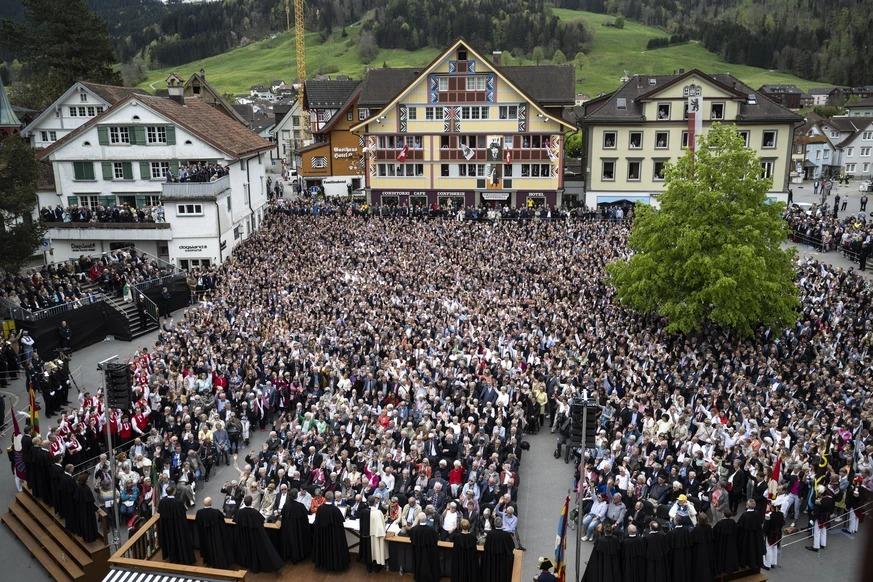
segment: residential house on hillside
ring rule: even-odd
[[[774,179],[768,197],[786,201],[789,176],[795,169],[790,163],[793,149],[794,126],[804,119],[727,74],[706,74],[694,69],[681,74],[665,75],[635,75],[613,93],[585,102],[580,121],[587,150],[586,179],[586,204],[590,207],[606,204],[640,201],[651,203],[664,190],[664,171],[666,164],[685,154],[693,125],[689,125],[688,105],[690,97],[700,98],[704,133],[714,122],[735,124],[747,147],[752,148],[761,158],[762,173]]]
[[[760,93],[775,101],[788,109],[800,109],[802,106],[802,100],[803,92],[795,85],[786,85],[766,84],[757,89]]]
[[[855,178],[867,179],[873,176],[873,117],[850,117],[841,119],[848,121],[853,130],[837,147],[841,153],[840,158],[843,174]],[[838,118],[831,118],[831,122]]]
[[[291,106],[282,110],[274,109],[275,123],[271,131],[271,139],[276,146],[271,155],[274,159],[282,160],[287,164],[295,168],[299,166],[297,152],[303,147],[301,113],[300,100],[296,100]]]
[[[183,268],[219,263],[229,256],[234,247],[258,228],[266,213],[267,197],[264,186],[265,165],[271,145],[234,119],[198,98],[182,96],[182,85],[171,87],[169,99],[132,93],[37,154],[38,159],[52,163],[56,187],[55,193],[39,192],[40,207],[80,205],[93,209],[125,204],[155,212],[155,207],[162,207],[166,222],[144,223],[51,223],[49,233],[58,261],[131,244]],[[209,180],[207,173],[197,175],[206,181],[168,181],[168,175],[179,177],[181,168],[195,169],[209,166],[225,168],[227,174]]]
[[[257,101],[261,100],[270,102],[274,101],[276,97],[270,90],[270,89],[262,85],[255,85],[250,88],[250,96],[253,100]]]
[[[59,140],[90,120],[104,112],[108,108],[131,95],[148,95],[143,89],[106,85],[88,82],[77,82],[66,91],[22,130],[22,135],[30,140],[31,146],[36,149],[44,148]]]
[[[868,97],[853,103],[847,103],[845,106],[848,117],[873,117],[873,97]]]
[[[826,120],[814,113],[809,113],[806,117],[804,123],[795,130],[795,161],[800,161],[803,171],[803,179],[812,180],[819,180],[840,174],[839,154],[836,145],[840,140],[840,132],[828,124]]]
[[[576,127],[563,119],[564,109],[575,105],[575,71],[572,66],[504,67],[487,59],[461,38],[425,67],[404,69],[372,69],[365,78],[358,103],[359,122],[350,129],[365,139],[365,191],[372,204],[436,205],[444,207],[501,206],[554,206],[562,204],[564,133]]]
[[[827,105],[831,94],[834,90],[834,88],[811,88],[808,92],[812,100],[811,106]]]

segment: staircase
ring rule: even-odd
[[[145,316],[145,326],[141,326],[140,316],[135,303],[126,301],[107,295],[106,302],[114,309],[122,314],[128,322],[131,341],[137,338],[148,334],[158,329],[159,325],[157,321],[147,313]]]
[[[69,533],[51,508],[36,498],[25,488],[23,492],[18,493],[5,514],[0,515],[0,519],[57,582],[97,582],[103,579],[108,572],[109,546],[104,539],[99,538],[94,542],[86,543],[79,537]]]

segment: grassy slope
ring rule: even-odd
[[[754,88],[766,83],[793,83],[804,89],[825,85],[800,79],[792,75],[753,67],[726,63],[695,42],[649,51],[645,49],[648,39],[664,36],[663,31],[628,21],[623,30],[600,26],[607,16],[585,12],[554,8],[555,14],[565,21],[586,18],[594,31],[594,41],[588,64],[581,70],[577,69],[577,89],[592,96],[615,89],[625,69],[630,74],[667,74],[678,68],[690,69],[696,68],[705,72],[729,72]],[[294,33],[283,33],[272,39],[265,40],[212,57],[174,68],[152,71],[141,86],[151,90],[165,88],[163,80],[174,70],[184,77],[203,68],[210,82],[221,92],[247,93],[250,86],[267,83],[274,79],[282,79],[289,83],[296,80]],[[310,79],[324,66],[339,67],[339,73],[361,79],[365,69],[358,57],[356,49],[361,27],[357,24],[346,28],[349,37],[343,38],[338,30],[324,44],[317,33],[307,34],[307,71]],[[427,48],[412,52],[394,49],[382,50],[368,66],[379,67],[386,61],[390,67],[424,66],[439,54],[439,49]]]

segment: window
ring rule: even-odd
[[[513,166],[511,165],[504,165],[503,168],[503,175],[505,178],[509,178],[513,176]]]
[[[724,119],[724,113],[725,103],[711,103],[711,120],[720,120]]]
[[[862,140],[868,141],[872,139],[873,139],[873,131],[866,131],[862,133]]]
[[[773,130],[765,130],[763,133],[762,148],[771,149],[776,147],[776,142],[777,132]]]
[[[129,144],[130,142],[129,128],[124,126],[110,126],[109,129],[110,144]]]
[[[96,111],[94,106],[89,106],[87,109],[87,113],[89,117],[91,117],[95,116]]]
[[[80,106],[78,109],[78,113],[80,117],[84,117],[87,116],[87,108],[83,106]]]
[[[657,103],[657,116],[658,120],[670,120],[670,103]]]
[[[463,106],[465,107],[461,107],[461,118],[467,120],[471,118],[471,114],[470,110],[471,108],[467,106]]]
[[[866,175],[869,171],[870,165],[870,163],[864,163],[862,166],[862,173]]]
[[[353,110],[349,110],[346,115],[347,122],[348,121],[353,121]]]
[[[615,160],[604,160],[602,163],[602,181],[615,181]]]
[[[194,216],[203,215],[203,210],[201,204],[177,204],[177,216]]]
[[[69,113],[70,117],[77,117],[78,115],[78,108],[74,106],[69,108]]]
[[[123,162],[113,162],[113,180],[121,180],[125,179],[124,164]]]
[[[73,162],[74,174],[74,180],[85,180],[90,181],[95,180],[93,162]]]
[[[854,154],[854,149],[853,147],[849,147],[846,149],[846,153],[847,157],[852,157]]]
[[[689,135],[687,131],[683,131],[681,135],[681,146],[684,150],[684,148],[688,148],[689,139]]]
[[[821,150],[816,150],[815,155],[815,159],[820,161],[822,152]]]
[[[845,166],[845,173],[850,174],[854,173],[856,168],[856,164],[854,163],[847,163]]]
[[[750,132],[747,130],[743,130],[738,132],[741,137],[743,138],[744,142],[744,147],[747,148],[749,147],[750,139]]]
[[[653,160],[653,181],[664,181],[664,173],[666,165],[666,160]]]
[[[89,208],[94,209],[99,205],[99,195],[88,195],[78,194],[77,197],[77,205]]]
[[[87,93],[83,92],[81,92],[80,95],[80,102],[84,102],[83,103],[88,101],[87,97]]]
[[[775,165],[775,161],[771,160],[762,160],[761,163],[762,172],[761,174],[763,178],[772,178],[774,171]]]
[[[628,160],[628,181],[639,181],[641,178],[641,168],[642,162],[638,160]]]
[[[410,177],[420,177],[424,175],[423,164],[404,164],[403,166],[405,169],[405,176]]]
[[[368,118],[370,114],[368,108],[359,108],[358,111],[358,120],[364,120]]]
[[[41,131],[41,141],[46,142],[53,142],[57,140],[56,131]]]
[[[417,108],[415,107],[408,107],[407,112],[408,110],[408,120],[412,121],[417,120]]]
[[[160,205],[160,195],[141,195],[137,197],[142,205],[147,206],[155,206]]]
[[[210,265],[210,259],[178,259],[179,269],[186,270],[200,268],[208,268]]]
[[[151,179],[162,179],[166,176],[169,171],[169,162],[150,162],[150,175]]]
[[[96,114],[98,115],[102,113],[104,109],[102,106],[97,106],[96,109]]]
[[[441,177],[449,177],[450,175],[450,165],[448,164],[441,164]]]
[[[866,157],[870,156],[871,151],[871,147],[861,147],[859,153],[860,157]]]
[[[634,149],[638,149],[642,148],[642,140],[643,142],[642,132],[631,131],[629,135],[629,148]]]
[[[616,149],[616,132],[609,131],[611,132],[604,132],[603,137],[603,147],[606,149]]]
[[[166,128],[163,126],[149,126],[146,128],[147,138],[147,143],[152,144],[166,144],[167,142]]]
[[[239,225],[234,228],[234,238],[235,240],[239,240],[242,236],[242,229],[241,225]]]
[[[466,87],[467,91],[484,91],[485,89],[486,80],[484,76],[468,76],[466,79]]]
[[[425,120],[443,120],[443,107],[425,107]]]
[[[316,169],[323,169],[327,168],[327,158],[324,156],[316,156],[311,159],[311,168]]]
[[[655,133],[655,147],[658,149],[665,149],[669,147],[669,132],[665,131],[660,131]]]
[[[498,109],[499,119],[517,119],[517,106],[500,106]]]
[[[226,201],[226,208],[228,212],[232,212],[232,196],[227,196]]]
[[[830,130],[830,132],[829,133],[831,138],[838,138],[839,136],[839,132],[835,130]]]
[[[439,91],[443,92],[444,91],[448,91],[449,85],[449,81],[448,77],[439,77],[438,81]]]

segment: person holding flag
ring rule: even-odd
[[[33,382],[32,379],[28,386],[29,390],[30,421],[30,425],[35,433],[39,433],[39,408],[37,404],[34,389]]]
[[[13,430],[13,444],[6,450],[10,460],[17,492],[22,492],[22,482],[26,479],[27,473],[24,461],[23,448],[23,435],[18,422],[15,411],[11,411]]]
[[[556,579],[560,582],[566,582],[566,565],[565,561],[566,547],[566,539],[567,523],[569,512],[569,506],[570,496],[567,494],[558,523],[556,539],[555,555],[554,570]]]

